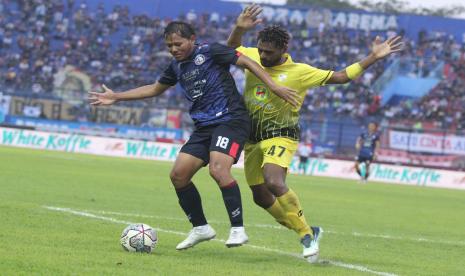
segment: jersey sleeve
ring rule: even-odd
[[[335,71],[328,70],[324,70],[313,67],[309,65],[306,65],[301,72],[301,77],[300,79],[303,87],[308,88],[325,85],[326,83],[331,77],[334,72]]]
[[[257,62],[261,61],[258,53],[258,49],[257,48],[240,46],[237,48],[236,49],[237,51],[246,56]]]
[[[210,45],[210,54],[211,54],[214,61],[219,64],[225,65],[236,64],[237,60],[240,55],[241,54],[234,49],[230,47],[218,43],[214,43]]]
[[[170,64],[165,70],[162,74],[158,80],[159,83],[168,85],[170,86],[174,86],[177,82],[177,76],[172,67],[172,64]]]

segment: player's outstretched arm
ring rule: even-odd
[[[356,150],[359,151],[361,147],[361,138],[360,135],[357,139],[355,146]]]
[[[112,90],[108,88],[103,84],[102,87],[105,91],[103,93],[97,92],[88,92],[89,96],[88,98],[92,105],[110,105],[115,103],[119,101],[125,101],[141,99],[158,96],[167,90],[171,86],[157,82],[150,85],[143,86],[133,89],[129,90],[125,92],[116,93]]]
[[[262,8],[257,4],[253,4],[246,7],[237,18],[236,23],[227,41],[227,45],[231,47],[236,48],[242,45],[242,37],[246,32],[262,22],[262,19],[256,17],[262,12]]]
[[[260,65],[251,59],[243,55],[240,55],[236,63],[236,65],[247,69],[257,76],[261,80],[271,89],[273,93],[292,105],[292,106],[297,107],[302,100],[300,95],[293,89],[276,84],[273,80]]]
[[[364,70],[365,70],[373,64],[378,61],[393,53],[401,51],[403,47],[403,43],[400,36],[397,36],[390,38],[383,42],[379,36],[377,36],[374,41],[372,45],[372,49],[370,54],[362,60],[349,66],[342,71],[334,72],[333,74],[326,83],[329,84],[339,84],[346,83],[356,78],[362,74]]]

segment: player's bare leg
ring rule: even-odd
[[[359,161],[356,161],[354,165],[354,168],[356,172],[360,177],[361,179],[362,177],[362,173],[360,169],[360,165]]]
[[[286,214],[282,208],[279,202],[274,195],[266,186],[264,183],[256,185],[250,186],[251,190],[252,190],[254,202],[259,206],[266,210],[269,214],[273,216],[277,222],[289,229],[294,229],[290,223],[287,218]]]
[[[370,174],[370,167],[371,163],[370,161],[366,161],[365,164],[365,173],[364,177],[365,183],[367,182]]]
[[[200,195],[191,180],[194,175],[199,169],[203,167],[204,161],[191,155],[182,152],[178,155],[170,175],[171,182],[175,188],[181,207],[192,224],[193,227],[186,239],[177,245],[176,249],[179,250],[187,249],[194,246],[200,242],[212,239],[216,236],[216,234],[212,227],[208,224],[204,215]]]
[[[241,246],[243,244],[248,242],[248,240],[243,223],[243,214],[240,190],[238,185],[231,173],[231,168],[234,163],[234,158],[226,154],[216,151],[212,151],[210,154],[209,172],[213,179],[215,179],[221,190],[225,206],[227,210],[231,224],[231,228],[229,237],[225,243],[227,247]]]

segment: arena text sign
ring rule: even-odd
[[[394,15],[363,13],[352,12],[334,11],[327,9],[321,9],[317,8],[305,10],[270,6],[264,6],[262,14],[269,21],[288,25],[287,24],[291,23],[300,25],[304,23],[307,27],[314,28],[318,28],[322,22],[327,26],[338,27],[360,30],[384,31],[398,28],[398,18]],[[241,8],[245,8],[245,3]]]

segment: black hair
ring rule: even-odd
[[[266,27],[258,33],[258,40],[260,40],[263,42],[268,42],[273,43],[274,46],[280,49],[286,48],[290,39],[290,34],[282,27],[278,25],[272,25]]]
[[[165,38],[170,35],[175,33],[179,35],[184,38],[190,39],[192,35],[195,35],[195,31],[193,27],[189,24],[185,22],[179,21],[171,21],[165,28],[164,32],[164,36]]]

